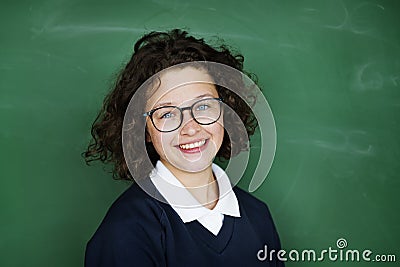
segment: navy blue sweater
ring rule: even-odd
[[[267,245],[269,250],[275,249],[276,251],[280,249],[280,241],[269,211],[266,205],[248,193],[236,187],[233,188],[239,203],[241,218],[224,215],[223,226],[216,237],[197,221],[184,223],[170,205],[159,201],[144,192],[137,184],[133,184],[112,205],[101,224],[86,247],[85,267],[160,266],[208,266],[284,266],[282,262],[265,260],[261,262],[257,257],[257,252]]]

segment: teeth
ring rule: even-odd
[[[199,147],[205,144],[205,142],[207,141],[203,140],[198,142],[187,144],[180,145],[178,146],[182,149],[192,149],[198,147]]]

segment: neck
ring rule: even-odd
[[[161,160],[162,162],[171,172],[200,203],[205,207],[210,209],[214,208],[218,201],[219,195],[219,191],[217,182],[213,174],[212,167],[211,165],[205,169],[201,171],[197,172],[187,172],[176,168],[167,162]]]

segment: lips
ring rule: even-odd
[[[207,144],[208,139],[203,139],[201,140],[200,140],[188,143],[178,145],[177,147],[183,152],[186,153],[195,153],[199,152],[204,149],[206,144]]]
[[[183,144],[179,145],[180,148],[186,150],[195,148],[203,146],[205,144],[206,140],[202,140],[200,141],[199,141],[191,143]]]

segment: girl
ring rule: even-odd
[[[266,205],[238,187],[233,187],[226,173],[212,161],[217,157],[228,159],[247,149],[248,137],[253,134],[257,125],[250,107],[235,93],[215,81],[223,79],[232,81],[242,89],[241,95],[251,98],[252,93],[240,85],[241,81],[222,72],[205,63],[212,62],[224,65],[241,72],[243,68],[243,56],[235,55],[224,46],[215,48],[196,38],[189,36],[187,32],[176,29],[168,32],[152,32],[142,37],[135,45],[133,55],[118,79],[115,88],[106,98],[102,109],[92,127],[93,140],[85,153],[86,161],[99,160],[113,163],[115,178],[135,181],[112,205],[98,229],[87,245],[85,260],[85,266],[284,266],[272,255],[261,261],[257,254],[267,247],[270,252],[280,250],[280,241],[269,211]]]

